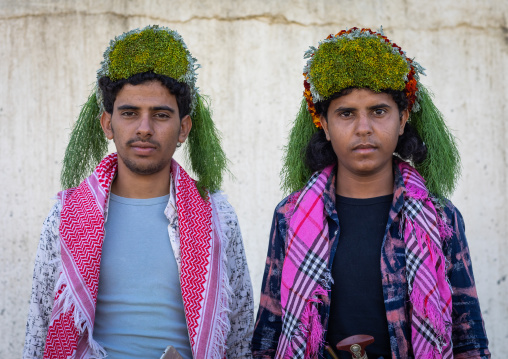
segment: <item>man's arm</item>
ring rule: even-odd
[[[226,358],[252,358],[250,344],[252,335],[253,325],[253,291],[242,239],[241,233],[237,217],[232,207],[227,201],[222,194],[214,194],[222,223],[226,224],[225,233],[228,239],[228,245],[226,249],[226,254],[228,262],[228,271],[229,283],[232,290],[230,302],[230,312],[229,316],[231,328],[227,341],[227,347]]]
[[[452,333],[453,351],[455,359],[476,358],[490,358],[491,355],[488,349],[488,341],[478,299],[473,273],[471,259],[465,233],[465,227],[463,219],[459,211],[455,208],[451,206],[446,211],[450,216],[453,229],[453,235],[447,242],[448,247],[445,251],[448,257],[449,265],[447,274],[453,290],[452,297]]]
[[[43,225],[35,261],[32,288],[30,300],[23,356],[24,359],[42,358],[43,356],[47,332],[52,311],[54,299],[54,289],[58,275],[60,260],[59,228],[60,212],[60,202],[57,202],[51,210]]]
[[[285,220],[284,216],[278,213],[276,208],[273,219],[270,235],[270,239],[265,268],[262,285],[260,302],[252,342],[252,347],[253,357],[260,358],[274,358],[282,328],[282,311],[280,301],[281,275],[285,251],[284,240],[285,224]],[[279,220],[283,222],[281,227]]]

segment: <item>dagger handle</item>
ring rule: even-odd
[[[374,337],[367,335],[355,335],[344,339],[339,342],[336,346],[337,349],[343,351],[347,351],[352,354],[352,359],[368,359],[365,351],[365,347],[374,342]]]

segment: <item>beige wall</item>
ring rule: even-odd
[[[508,248],[506,222],[508,139],[506,130],[508,87],[508,49],[507,0],[424,1],[400,0],[229,1],[225,0],[175,1],[140,1],[0,0],[0,224],[0,358],[15,358],[21,355],[34,257],[41,225],[53,202],[51,198],[59,189],[58,176],[69,130],[91,88],[104,50],[112,37],[130,29],[156,23],[174,28],[182,34],[192,52],[201,64],[198,83],[202,92],[213,98],[214,118],[224,137],[224,144],[236,179],[227,181],[224,187],[239,215],[257,302],[273,209],[283,195],[278,189],[282,150],[289,126],[298,109],[302,91],[302,53],[330,33],[352,26],[378,27],[382,23],[388,36],[426,67],[428,76],[423,80],[435,93],[437,102],[459,140],[463,161],[463,174],[453,200],[464,215],[482,309],[494,357],[502,357],[508,350]]]

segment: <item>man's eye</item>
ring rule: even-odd
[[[384,109],[376,109],[375,108],[374,113],[379,116],[380,115],[382,115],[386,113],[386,110]]]
[[[125,111],[121,113],[122,116],[127,117],[131,117],[135,115],[136,114],[132,111]]]
[[[340,115],[342,117],[348,117],[352,116],[352,112],[348,111],[343,111],[345,112],[341,112]]]
[[[167,113],[156,113],[154,116],[154,117],[162,119],[166,119],[170,117]]]

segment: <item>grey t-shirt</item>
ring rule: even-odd
[[[121,197],[111,194],[110,199],[101,259],[99,285],[93,338],[106,349],[109,359],[160,358],[167,345],[173,345],[184,358],[192,358],[182,299],[178,270],[169,238],[168,229],[168,220],[163,212],[169,200],[169,195],[150,199],[133,199]]]

